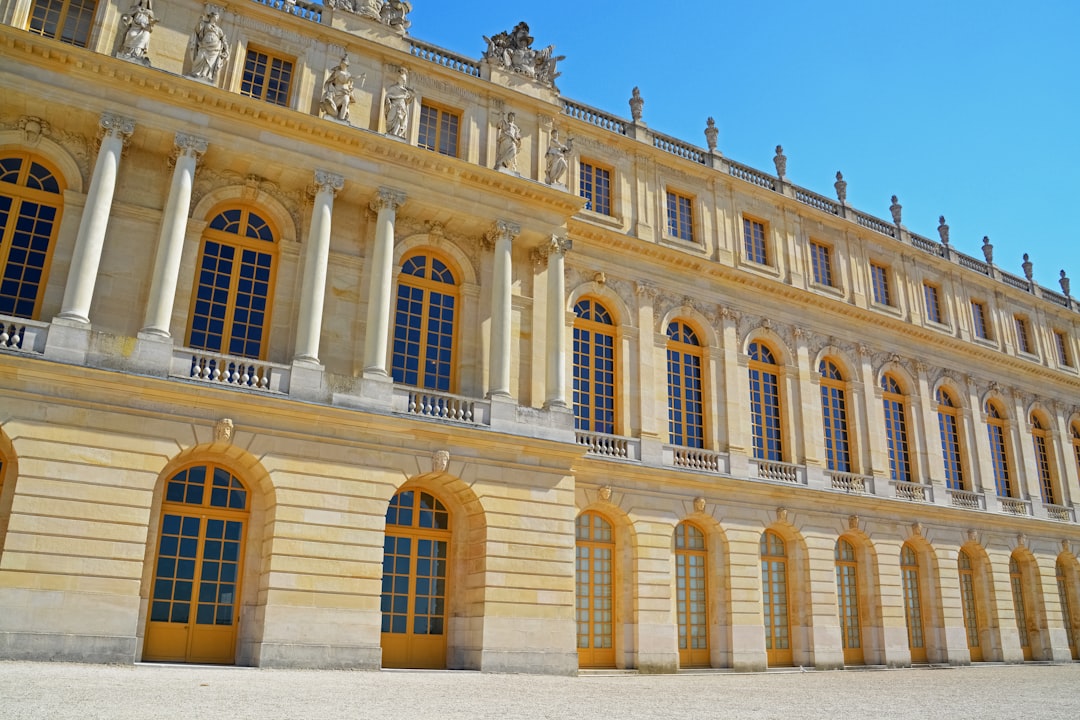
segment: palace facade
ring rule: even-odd
[[[556,674],[603,666],[669,673],[680,668],[1064,662],[1080,659],[1080,303],[1019,276],[953,248],[943,219],[935,241],[908,230],[895,197],[889,221],[848,206],[841,177],[836,200],[790,183],[779,147],[775,175],[742,165],[719,152],[711,118],[704,148],[657,132],[643,121],[636,89],[629,120],[560,96],[556,83],[558,57],[525,27],[476,29],[479,61],[416,40],[407,2],[238,0],[216,9],[191,0],[0,0],[0,658],[110,662],[161,661],[291,667],[438,667]]]

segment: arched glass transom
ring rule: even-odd
[[[887,374],[882,377],[883,405],[891,478],[895,481],[911,482],[912,478],[907,431],[905,402],[902,390],[895,378]]]
[[[767,345],[759,342],[752,342],[748,347],[749,363],[750,407],[753,454],[756,459],[783,462],[783,450],[779,377],[779,369],[772,351]]]
[[[900,559],[906,623],[908,632],[909,647],[912,662],[923,663],[927,662],[927,655],[921,586],[918,554],[910,545],[906,544],[902,547]]]
[[[0,157],[0,314],[29,319],[37,318],[60,222],[63,189],[55,174],[30,154],[17,153]]]
[[[392,357],[392,376],[396,383],[446,392],[452,391],[454,384],[454,347],[456,310],[458,302],[458,289],[455,276],[449,266],[437,257],[420,254],[409,257],[403,262],[398,284]]]
[[[988,401],[985,406],[985,411],[987,427],[996,492],[999,497],[1007,498],[1018,497],[1011,479],[1010,462],[1006,442],[1006,427],[1004,417],[995,403]]]
[[[689,325],[677,321],[669,324],[667,330],[667,357],[669,436],[671,444],[692,448],[702,448],[704,444],[704,414],[702,372],[703,360],[702,349],[696,333]]]
[[[580,514],[576,522],[576,586],[577,644],[579,655],[579,664],[584,667],[608,667],[614,665],[615,577],[614,559],[615,551],[615,541],[612,526],[603,516],[592,512]]]
[[[967,552],[960,550],[958,557],[958,566],[961,594],[961,603],[969,653],[973,662],[982,661],[983,657],[980,639],[980,625],[975,582],[975,575],[971,559]]]
[[[840,368],[830,360],[826,359],[819,363],[820,387],[827,469],[838,472],[852,472],[851,453],[848,428],[848,419],[846,403],[846,383]]]
[[[944,468],[947,488],[957,490],[966,490],[961,451],[959,424],[957,406],[950,393],[944,389],[938,389],[937,394],[939,429],[941,445],[944,461]]]
[[[788,560],[785,541],[774,531],[766,531],[761,536],[760,547],[762,582],[762,600],[765,628],[767,660],[769,666],[784,666],[792,664],[792,650],[789,605]]]
[[[863,663],[859,602],[859,582],[857,562],[854,546],[848,541],[842,538],[836,544],[835,551],[838,610],[841,628],[842,645],[844,652],[845,664]]]
[[[708,555],[703,532],[695,525],[683,521],[675,529],[676,588],[676,609],[680,662],[681,667],[709,666],[708,606],[709,598],[707,576]]]
[[[574,309],[575,315],[573,353],[573,404],[576,429],[612,435],[616,432],[616,369],[614,325],[612,317],[608,309],[595,300],[586,298],[577,302]]]

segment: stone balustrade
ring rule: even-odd
[[[276,364],[240,357],[220,354],[187,348],[174,348],[169,376],[246,389],[275,393],[287,393],[289,388],[290,370],[289,366]]]
[[[1027,500],[1003,497],[998,497],[998,501],[1001,511],[1006,514],[1021,516],[1032,516],[1031,501]]]
[[[932,486],[922,484],[913,482],[901,481],[892,481],[894,488],[894,496],[897,498],[914,502],[929,503],[933,503],[933,490]]]
[[[575,434],[576,442],[579,446],[585,447],[587,454],[613,459],[641,461],[640,441],[633,438],[578,430]]]
[[[956,489],[949,489],[950,504],[955,507],[980,510],[985,510],[985,497],[980,493]]]
[[[490,425],[490,404],[476,399],[437,391],[399,386],[394,387],[393,408],[395,412],[455,423],[482,425]]]
[[[751,475],[760,479],[791,484],[806,485],[807,481],[806,470],[804,466],[784,462],[750,459]]]
[[[0,316],[0,350],[10,350],[40,354],[44,351],[49,329],[49,323],[4,316]]]
[[[826,471],[825,474],[829,479],[831,489],[844,492],[851,494],[866,495],[875,495],[873,476],[868,476],[852,473],[833,471]]]
[[[669,445],[664,447],[663,456],[665,465],[694,471],[727,474],[729,470],[729,460],[726,454],[708,450]]]

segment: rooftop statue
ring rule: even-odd
[[[388,0],[382,6],[380,13],[381,21],[392,29],[400,33],[404,34],[412,23],[406,19],[407,13],[411,11],[412,7],[410,3],[404,0]]]
[[[117,53],[117,57],[141,63],[149,66],[148,48],[152,31],[158,21],[152,9],[152,0],[137,0],[123,16],[121,20],[127,27],[120,49]]]
[[[488,48],[483,55],[484,60],[502,69],[521,74],[546,86],[554,87],[554,81],[560,74],[556,69],[556,63],[566,57],[554,55],[554,44],[539,50],[532,49],[533,37],[529,35],[529,25],[520,21],[511,32],[502,31],[492,37],[483,36]]]
[[[324,0],[324,4],[332,9],[341,10],[362,16],[381,23],[400,33],[404,33],[412,23],[405,18],[412,9],[411,3],[405,0]]]
[[[189,48],[192,58],[191,70],[188,76],[215,84],[219,70],[229,58],[228,41],[220,25],[220,10],[212,5],[206,5],[204,13],[189,42]]]

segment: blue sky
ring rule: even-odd
[[[637,84],[645,100],[644,119],[652,128],[704,147],[705,118],[713,115],[720,130],[719,149],[730,158],[772,173],[774,146],[783,144],[791,181],[832,198],[835,171],[844,171],[850,205],[888,220],[890,195],[897,194],[904,209],[904,224],[915,233],[937,240],[937,216],[946,215],[954,248],[981,259],[981,237],[990,236],[997,266],[1019,275],[1023,252],[1030,253],[1038,283],[1057,291],[1060,268],[1076,280],[1073,293],[1080,296],[1080,58],[1080,0],[1030,0],[1020,3],[997,0],[834,0],[830,2],[694,0],[663,2],[576,2],[557,0],[523,3],[470,0],[413,0],[411,35],[476,59],[485,47],[482,38],[526,20],[538,48],[553,43],[563,60],[558,85],[567,97],[627,118],[630,90]]]

